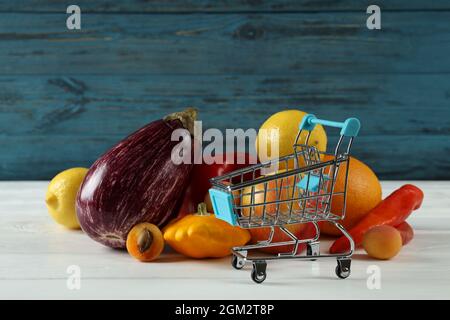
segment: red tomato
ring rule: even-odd
[[[216,154],[214,164],[208,164],[204,163],[200,164],[195,164],[191,177],[191,181],[185,193],[178,215],[183,216],[187,214],[195,213],[197,210],[197,205],[201,202],[203,202],[206,194],[211,187],[209,180],[214,177],[223,175],[223,174],[249,166],[256,163],[256,156],[252,156],[247,153],[237,153],[233,154],[217,155]],[[238,164],[238,155],[244,155],[245,163]]]

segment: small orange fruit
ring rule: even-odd
[[[147,262],[151,261],[155,259],[160,255],[163,250],[164,246],[164,241],[162,233],[159,228],[155,225],[150,223],[140,223],[132,228],[127,237],[126,246],[129,254],[138,260],[143,262]]]
[[[367,231],[364,235],[363,242],[363,247],[368,254],[370,256],[377,259],[385,260],[390,259],[398,254],[402,246],[402,238],[399,231],[395,228],[391,226],[386,225],[384,226],[376,226]]]

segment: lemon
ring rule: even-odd
[[[79,229],[80,227],[77,217],[75,205],[77,193],[82,182],[88,170],[87,168],[72,168],[61,172],[52,179],[48,187],[45,200],[49,213],[56,222],[70,229]]]
[[[296,140],[297,135],[299,131],[299,126],[303,118],[308,113],[298,110],[285,110],[274,114],[265,121],[259,129],[256,141],[256,149],[260,160],[265,161],[289,155],[294,152],[293,146]],[[327,143],[327,135],[322,125],[316,125],[309,138],[308,145],[314,146],[320,151],[326,151]],[[298,143],[304,144],[307,137],[307,131],[303,131]],[[276,144],[278,144],[278,155],[276,152]]]

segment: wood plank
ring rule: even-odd
[[[112,0],[98,0],[94,1],[84,0],[77,0],[75,4],[79,5],[83,12],[144,12],[148,13],[179,12],[241,12],[250,11],[275,12],[298,11],[306,12],[311,11],[340,11],[359,10],[364,12],[369,5],[374,4],[371,0],[342,0],[338,1],[320,0],[279,0],[263,1],[255,0],[251,1],[247,0],[223,0],[219,1],[209,0],[166,1],[158,0],[145,1],[139,0],[116,1]],[[61,3],[53,0],[18,0],[14,1],[2,1],[0,4],[0,11],[9,12],[24,12],[28,11],[37,12],[64,12],[68,4]],[[385,10],[427,10],[450,9],[450,5],[448,1],[442,0],[425,1],[421,0],[379,0],[375,3]]]
[[[355,144],[355,155],[372,165],[383,178],[390,179],[414,178],[437,179],[450,178],[448,168],[437,160],[431,166],[427,158],[447,158],[450,154],[448,143],[449,123],[444,121],[449,115],[448,102],[449,98],[448,75],[367,75],[363,83],[358,76],[347,75],[311,76],[196,76],[194,82],[190,76],[114,76],[105,81],[103,76],[56,77],[52,76],[0,76],[0,145],[4,151],[0,157],[0,179],[47,179],[63,168],[81,165],[89,166],[95,158],[120,139],[148,122],[189,105],[198,106],[204,128],[257,128],[272,113],[294,106],[328,119],[342,119],[354,115],[361,119],[363,126],[360,137]]]
[[[366,15],[359,12],[265,14],[173,14],[156,15],[136,14],[85,14],[81,31],[70,31],[65,28],[65,20],[59,14],[30,14],[0,13],[0,74],[52,74],[59,75],[82,74],[155,74],[162,75],[185,74],[269,74],[274,75],[323,74],[450,73],[450,34],[450,11],[412,12],[388,12],[383,15],[383,30],[371,31],[366,28]]]
[[[450,96],[450,74],[390,75],[366,75],[363,81],[356,75],[266,76],[139,76],[87,76],[83,75],[60,77],[51,75],[31,76],[0,76],[0,135],[6,139],[10,136],[31,137],[35,135],[43,135],[57,139],[61,136],[96,136],[107,139],[111,136],[126,135],[149,122],[189,106],[196,106],[205,129],[210,128],[257,128],[272,114],[284,109],[296,108],[330,119],[342,119],[353,116],[359,117],[363,124],[362,135],[441,135],[450,133],[450,123],[442,120],[450,116],[449,104]]]
[[[335,259],[325,259],[314,262],[286,261],[268,261],[268,276],[266,282],[255,290],[255,285],[250,278],[250,265],[239,272],[231,268],[229,258],[217,259],[187,259],[167,249],[155,263],[138,263],[124,251],[111,250],[93,241],[80,231],[67,230],[59,226],[50,218],[43,201],[48,182],[2,182],[0,184],[0,210],[2,217],[0,228],[0,299],[187,299],[247,299],[251,297],[256,299],[332,299],[337,297],[352,300],[356,297],[363,299],[449,299],[450,295],[448,288],[450,280],[450,218],[448,214],[450,203],[450,182],[424,181],[413,181],[426,194],[422,207],[411,215],[408,221],[414,228],[415,236],[412,242],[403,248],[395,259],[388,261],[375,261],[366,257],[363,250],[358,250],[352,258],[352,275],[344,282],[338,281],[334,273]],[[375,264],[380,267],[382,274],[382,290],[367,290],[368,268]],[[81,284],[80,290],[69,290],[67,286],[68,277],[67,268],[72,265],[80,266]],[[383,192],[385,196],[403,184],[412,181],[382,181]],[[330,244],[330,240],[321,239],[321,249],[325,253]]]
[[[95,159],[122,138],[121,135],[106,137],[90,136],[42,136],[36,135],[32,137],[11,136],[6,138],[2,136],[0,140],[0,147],[3,151],[0,155],[0,180],[20,180],[49,179],[60,171],[71,167],[80,166],[89,167]],[[450,179],[450,165],[447,160],[450,153],[450,140],[447,135],[420,136],[414,135],[397,136],[393,135],[367,136],[361,135],[355,142],[352,154],[371,166],[381,179],[400,180],[406,177],[410,179],[441,180]]]

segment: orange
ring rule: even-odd
[[[300,196],[299,189],[294,186],[294,176],[288,176],[290,177],[273,180],[266,183],[267,187],[266,197],[264,198],[265,183],[261,183],[254,186],[253,190],[252,186],[244,188],[242,192],[242,205],[248,205],[252,204],[255,205],[253,210],[249,207],[243,208],[241,214],[246,217],[250,216],[251,213],[252,216],[261,217],[264,212],[264,202],[272,202],[282,200],[288,200],[293,198],[297,198]],[[280,204],[269,204],[265,206],[265,213],[269,215],[275,215],[278,209],[281,213],[285,214],[289,213],[290,209],[292,203],[293,210],[300,210],[300,205],[298,201],[293,202],[285,202]],[[254,190],[254,196],[250,196]],[[294,189],[294,195],[292,193]]]
[[[346,212],[345,218],[339,222],[348,230],[355,226],[363,217],[381,201],[382,197],[382,191],[380,183],[377,177],[370,167],[354,157],[350,157],[350,161],[348,178]],[[345,174],[347,163],[340,166],[335,186],[335,192],[341,192],[344,190],[345,178]],[[340,215],[343,210],[343,196],[336,195],[332,199],[331,212]],[[340,236],[341,232],[331,223],[325,222],[321,224],[321,232],[330,235]],[[334,158],[328,155],[324,157],[324,161],[328,161]]]

